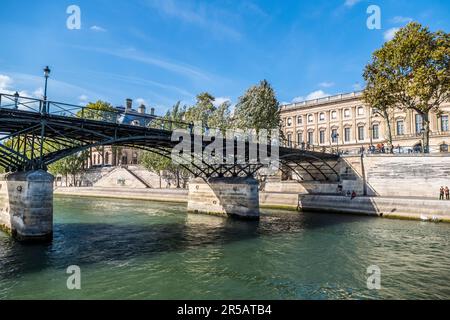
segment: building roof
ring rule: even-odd
[[[334,102],[338,102],[347,100],[351,100],[362,96],[362,91],[357,91],[355,92],[347,93],[330,96],[317,99],[309,100],[288,104],[282,105],[280,110],[285,111],[291,109],[306,107],[320,105]]]

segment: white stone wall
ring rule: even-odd
[[[198,177],[189,184],[188,205],[188,211],[193,212],[220,215],[226,216],[229,215],[238,216],[244,218],[259,218],[259,195],[258,184],[256,180],[251,178],[213,178],[207,183]]]
[[[343,158],[344,163],[341,169],[341,173],[345,170],[345,166],[351,167],[352,171],[355,176],[354,180],[344,180],[344,189],[349,190],[353,189],[362,194],[363,182],[364,180],[369,195],[373,195],[389,197],[420,197],[433,198],[437,199],[439,196],[439,190],[441,186],[450,186],[450,156],[440,155],[409,156],[377,155],[375,156],[367,156],[363,158],[364,174],[364,178],[360,157],[349,157]]]

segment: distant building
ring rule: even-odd
[[[318,150],[335,151],[339,150],[345,153],[358,153],[363,146],[367,150],[372,145],[376,147],[387,142],[386,120],[361,101],[362,92],[347,93],[314,100],[306,101],[281,106],[282,129],[289,144],[299,148],[313,148]],[[391,130],[393,137],[394,152],[420,152],[423,141],[423,132],[422,117],[414,111],[397,109],[391,113]],[[430,145],[431,152],[448,152],[450,143],[449,119],[450,109],[450,103],[446,103],[441,106],[442,114],[434,114],[430,115],[431,128]]]
[[[138,162],[140,150],[131,148],[110,146],[96,148],[91,150],[89,155],[88,164],[89,168],[95,167],[116,166],[136,165]],[[132,99],[126,99],[126,103],[125,107],[120,106],[115,108],[120,114],[119,119],[119,123],[140,126],[148,126],[153,119],[154,113],[154,108],[151,108],[149,114],[146,113],[146,106],[142,104],[137,108],[137,111],[133,109],[132,105],[133,103]]]

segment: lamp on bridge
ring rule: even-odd
[[[45,102],[47,99],[47,85],[49,76],[51,71],[49,67],[47,66],[46,66],[43,71],[44,71],[45,82],[44,97]]]
[[[19,97],[19,93],[16,91],[14,95],[15,107],[15,109],[18,109],[18,103]]]

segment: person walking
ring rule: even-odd
[[[440,195],[439,200],[444,200],[444,197],[445,191],[443,186],[441,186],[440,191]]]
[[[445,194],[446,200],[450,200],[450,190],[448,186],[446,186],[444,190]]]

